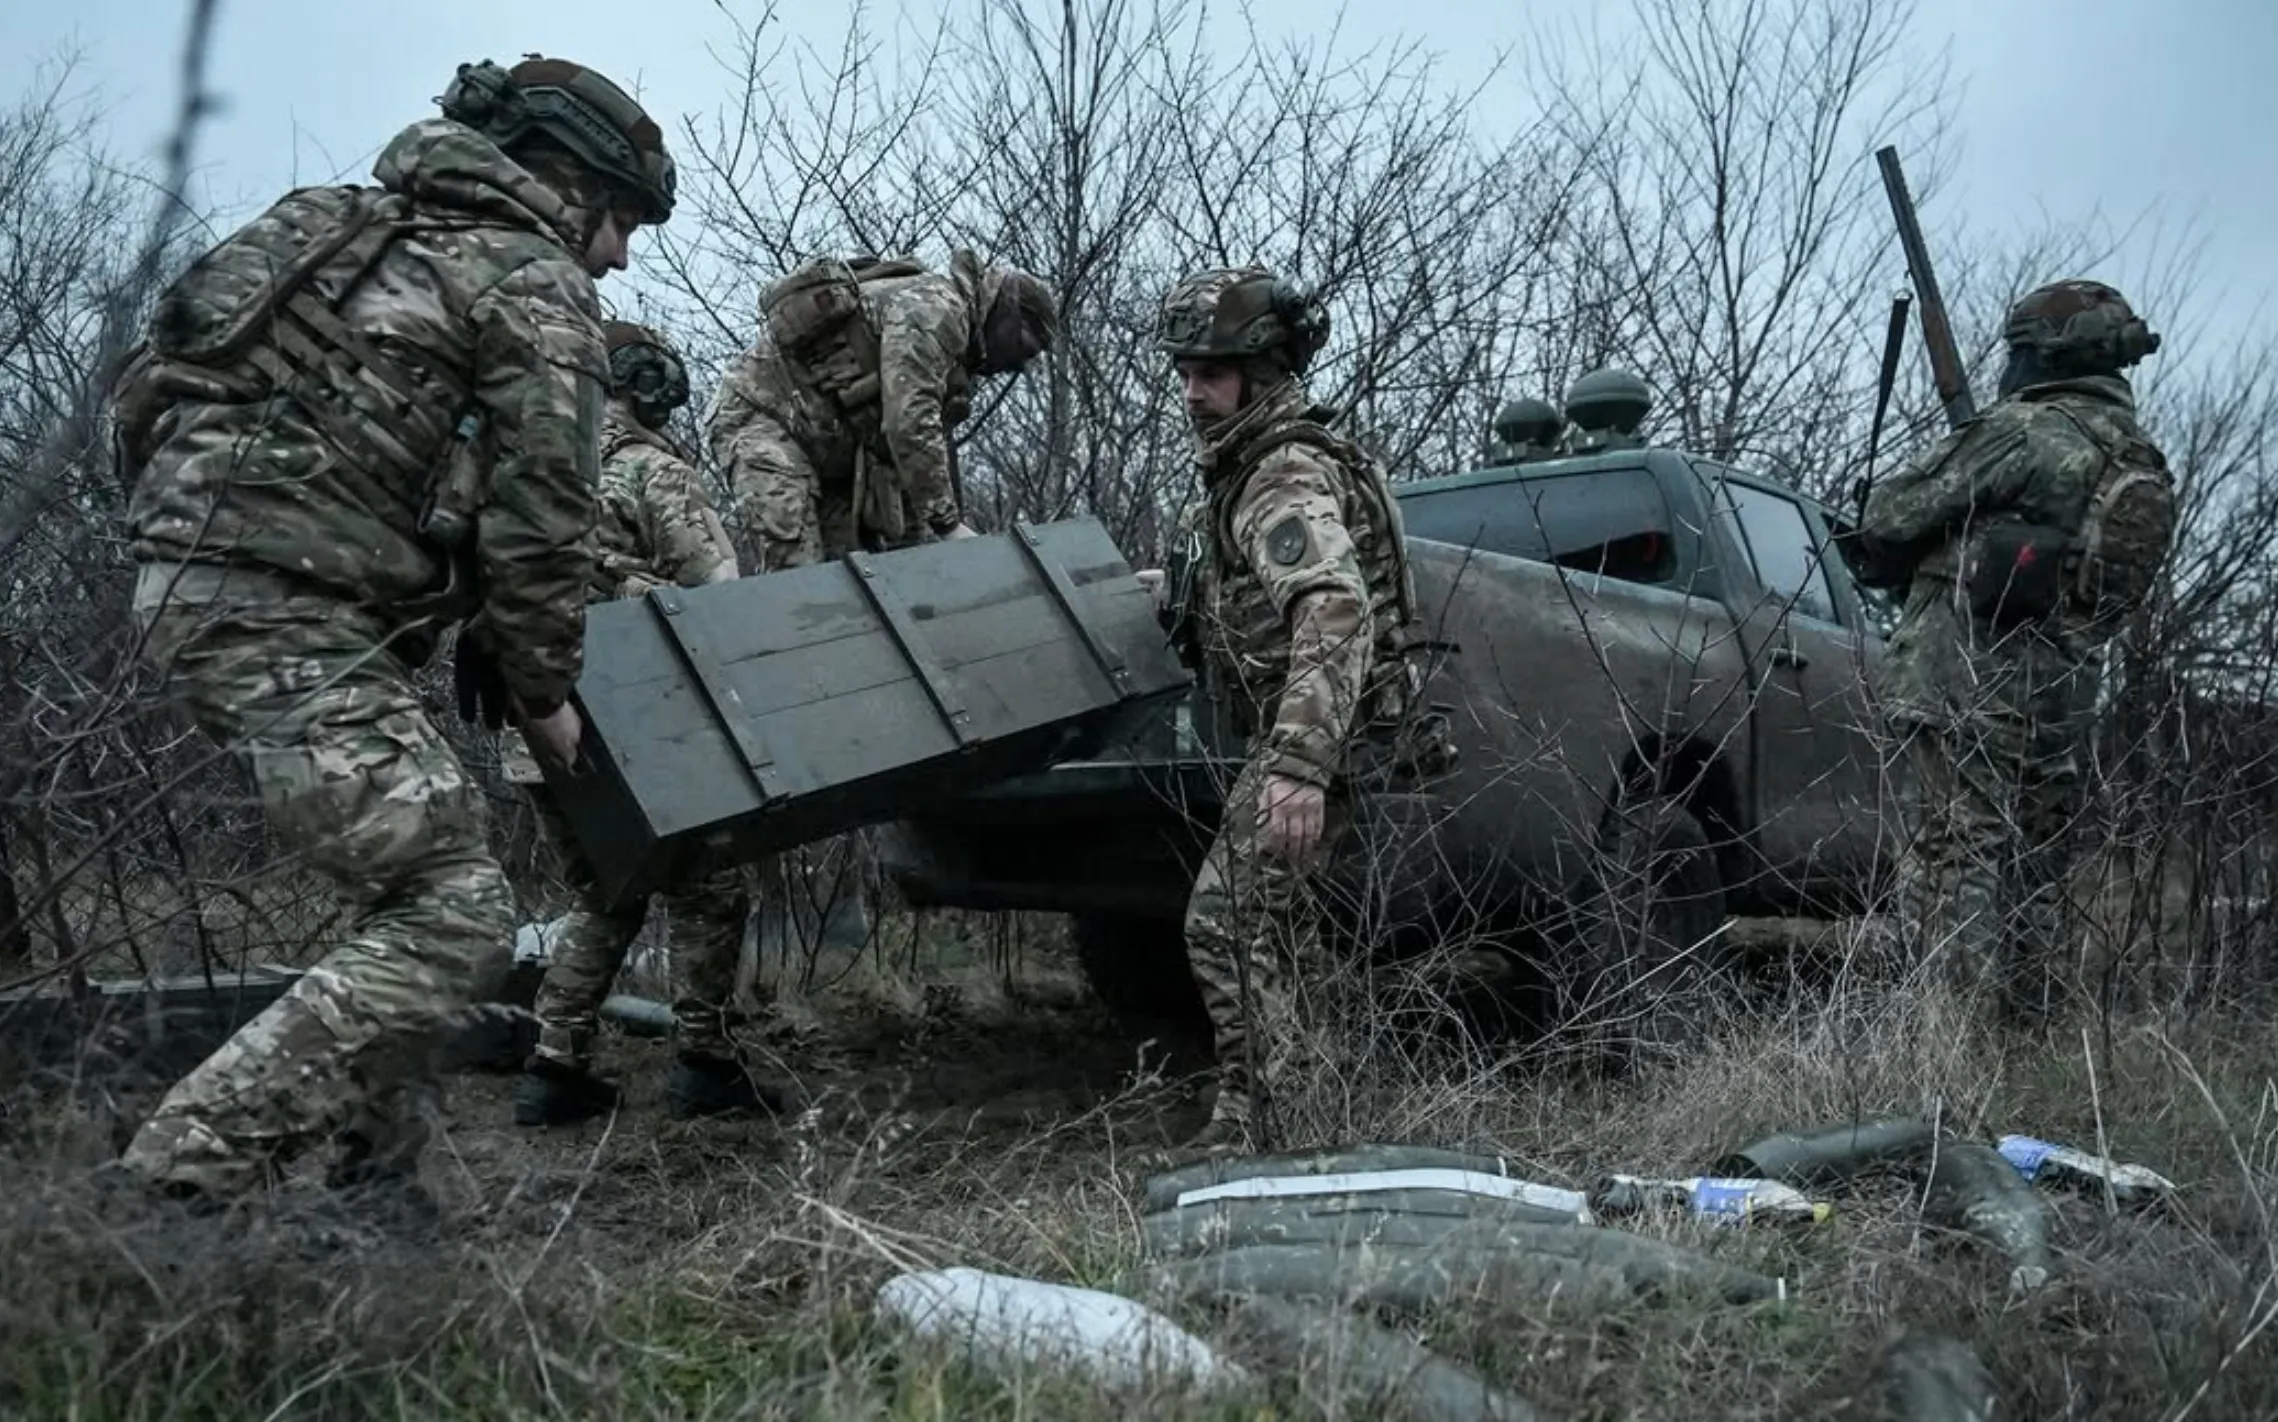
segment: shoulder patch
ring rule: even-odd
[[[1278,566],[1293,567],[1303,562],[1311,544],[1310,532],[1306,521],[1300,514],[1292,513],[1285,516],[1266,532],[1264,543],[1268,555]]]

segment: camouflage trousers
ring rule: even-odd
[[[859,450],[840,467],[821,469],[797,443],[786,437],[746,438],[737,451],[744,472],[737,483],[746,518],[757,541],[760,572],[802,567],[837,558],[858,547],[876,550],[913,546],[933,539],[932,533],[907,505],[889,464]]]
[[[856,522],[851,479],[823,480],[805,451],[788,437],[756,438],[749,438],[738,450],[744,473],[739,483],[740,508],[758,545],[758,571],[763,573],[807,566],[840,556],[856,546]]]
[[[559,924],[534,1009],[540,1025],[534,1056],[581,1070],[590,1070],[600,1010],[647,918],[651,900],[645,896],[613,908],[598,895],[593,874],[550,796],[541,791],[533,797],[546,833],[563,852],[566,881],[578,901]],[[684,1054],[724,1060],[736,1059],[734,997],[743,935],[752,904],[744,865],[724,857],[702,853],[655,897],[666,912],[671,969],[679,985],[673,1004],[678,1049]]]
[[[1894,885],[1897,913],[1917,957],[1937,954],[1951,985],[1980,1011],[2016,1023],[2045,1023],[2060,1009],[2068,977],[2064,966],[2077,926],[2070,891],[2074,836],[2085,798],[2074,719],[1977,715],[1947,725],[1901,723],[1896,781],[1905,825]]]
[[[1276,1095],[1303,1064],[1305,1031],[1315,1014],[1314,994],[1330,979],[1323,942],[1322,873],[1350,824],[1349,808],[1334,791],[1328,797],[1322,842],[1311,861],[1300,865],[1265,850],[1255,807],[1267,773],[1260,759],[1252,757],[1228,790],[1221,824],[1190,893],[1184,924],[1189,962],[1213,1028],[1218,1084],[1211,1124],[1245,1134],[1255,1148],[1274,1148]]]
[[[149,1180],[227,1194],[260,1187],[299,1152],[328,1138],[343,1145],[350,1165],[381,1174],[413,1170],[430,1131],[425,1118],[439,1088],[438,1049],[477,1003],[497,995],[511,964],[512,892],[487,843],[485,809],[477,789],[421,704],[405,664],[381,644],[385,626],[362,607],[329,598],[296,595],[150,608],[148,574],[138,588],[137,621],[147,634],[146,652],[205,734],[244,758],[277,841],[331,881],[345,901],[344,935],[287,992],[172,1088],[123,1153],[122,1164]]]

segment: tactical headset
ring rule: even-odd
[[[607,324],[606,333],[612,393],[626,396],[646,423],[657,424],[687,401],[691,392],[684,364],[660,336],[647,328],[631,322],[612,321]]]

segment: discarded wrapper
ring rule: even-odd
[[[2072,1186],[2100,1194],[2107,1189],[2116,1203],[2125,1205],[2150,1204],[2175,1193],[2174,1183],[2145,1166],[2121,1163],[2033,1137],[2013,1134],[2000,1137],[1995,1149],[2029,1182]]]
[[[1591,1194],[1591,1204],[1610,1218],[1639,1213],[1658,1204],[1682,1208],[1698,1218],[1719,1223],[1747,1223],[1759,1221],[1823,1222],[1832,1216],[1832,1206],[1812,1200],[1791,1186],[1767,1179],[1712,1177],[1658,1179],[1616,1174],[1605,1177]]]

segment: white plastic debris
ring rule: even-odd
[[[1416,1189],[1434,1189],[1507,1199],[1572,1215],[1577,1223],[1590,1224],[1595,1222],[1584,1192],[1480,1172],[1448,1168],[1410,1168],[1405,1169],[1230,1180],[1181,1192],[1175,1203],[1178,1208],[1222,1198],[1271,1198]]]
[[[2039,1184],[2062,1184],[2097,1192],[2108,1186],[2119,1204],[2141,1204],[2174,1194],[2174,1183],[2146,1166],[2126,1164],[2033,1137],[2013,1134],[2000,1137],[1995,1148],[2029,1181]]]
[[[919,1335],[962,1344],[981,1361],[1001,1367],[1044,1363],[1071,1367],[1113,1387],[1141,1388],[1177,1376],[1215,1386],[1246,1382],[1245,1370],[1166,1317],[1130,1299],[1098,1291],[957,1267],[898,1275],[881,1286],[874,1305],[879,1316],[901,1324]]]

